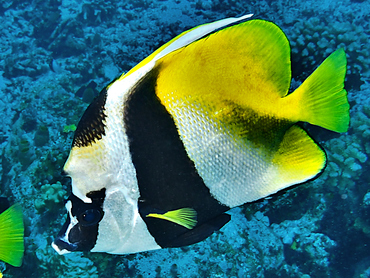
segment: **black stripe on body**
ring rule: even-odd
[[[124,118],[133,162],[136,170],[140,194],[138,207],[141,216],[145,221],[150,232],[161,247],[174,247],[191,244],[202,240],[220,228],[229,221],[230,217],[224,214],[229,208],[221,204],[211,196],[210,192],[197,172],[193,163],[188,156],[179,135],[173,119],[157,97],[155,93],[156,72],[151,72],[138,83],[127,102],[125,107]],[[169,221],[160,219],[145,217],[149,212],[164,212],[187,207],[197,210],[197,225],[194,229],[190,230]]]
[[[105,127],[104,123],[106,116],[104,113],[104,108],[106,100],[107,94],[107,88],[104,88],[88,107],[81,118],[79,122],[76,130],[74,136],[72,147],[86,147],[93,144],[95,141],[100,140],[105,133]]]

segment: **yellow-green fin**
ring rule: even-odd
[[[155,213],[150,213],[145,217],[150,217],[167,220],[182,226],[188,229],[191,229],[195,227],[197,223],[197,214],[195,210],[191,208],[182,208],[177,210],[169,211],[163,214]]]
[[[326,156],[324,152],[310,137],[305,131],[298,126],[294,125],[286,132],[277,152],[274,157],[272,162],[278,170],[278,176],[276,180],[280,186],[271,192],[272,193],[295,184],[303,182],[313,178],[324,169],[326,162]]]
[[[190,29],[182,33],[163,45],[146,58],[133,68],[127,73],[122,75],[119,79],[125,78],[129,75],[142,67],[152,61],[155,61],[180,48],[185,46],[210,33],[217,29],[222,28],[227,25],[250,18],[254,14],[249,14],[236,18],[227,18],[216,21],[209,23],[203,24]]]
[[[24,249],[24,241],[23,243],[24,231],[23,216],[21,207],[19,204],[15,204],[5,211],[0,215],[0,260],[17,267],[21,266],[23,257]]]
[[[327,58],[292,94],[286,97],[286,99],[294,99],[295,105],[292,106],[298,108],[298,120],[308,122],[336,132],[347,132],[349,125],[349,105],[347,97],[347,93],[344,87],[344,81],[346,73],[346,55],[343,49],[338,49]]]
[[[242,107],[250,107],[255,111],[266,110],[266,105],[270,105],[270,110],[274,110],[276,105],[265,100],[267,96],[274,95],[273,99],[277,100],[286,95],[290,86],[291,76],[290,51],[289,43],[285,35],[279,27],[272,23],[262,20],[250,20],[218,31],[185,47],[171,53],[159,60],[159,76],[157,82],[157,96],[167,107],[166,98],[173,96],[182,101],[186,98],[189,101],[205,106],[209,105],[219,111],[225,107],[225,102],[231,102]]]

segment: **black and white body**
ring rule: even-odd
[[[263,20],[252,20],[226,28],[225,26],[249,18],[251,14],[238,18],[230,18],[199,26],[183,33],[163,46],[127,73],[107,86],[86,110],[77,127],[69,157],[63,169],[72,179],[72,193],[65,204],[68,214],[66,222],[52,245],[59,254],[75,251],[105,252],[115,254],[124,254],[193,244],[206,238],[226,224],[231,218],[225,212],[231,208],[263,198],[285,188],[313,178],[325,168],[325,152],[295,123],[305,121],[339,132],[348,129],[348,104],[343,84],[345,73],[345,53],[337,50],[318,69],[325,73],[307,79],[297,91],[288,95],[291,76],[289,43],[282,31],[274,24]],[[318,92],[329,96],[313,98],[306,87],[315,81],[316,87],[325,82],[326,89]],[[322,114],[335,120],[315,117]],[[331,113],[322,113],[321,109],[328,109]]]

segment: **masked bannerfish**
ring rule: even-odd
[[[306,122],[337,132],[346,132],[349,124],[349,106],[344,85],[346,70],[346,56],[342,49],[334,51],[294,93],[288,94],[291,80],[290,45],[282,30],[273,23],[262,20],[251,20],[225,28],[226,25],[246,19],[248,15],[240,18],[231,18],[199,26],[181,34],[160,48],[128,72],[107,86],[86,110],[79,123],[75,133],[71,151],[63,170],[72,178],[72,193],[66,203],[68,214],[66,222],[52,245],[59,254],[75,251],[87,251],[123,254],[193,244],[206,238],[226,224],[231,218],[225,212],[231,208],[263,198],[278,191],[313,178],[324,169],[326,161],[325,153],[296,122]]]

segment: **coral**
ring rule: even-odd
[[[370,118],[367,114],[370,106],[370,102],[366,95],[370,92],[367,88],[361,95],[355,95],[349,94],[349,99],[354,104],[351,108],[351,118],[349,134],[344,134],[329,140],[323,144],[328,156],[328,161],[327,168],[324,173],[317,182],[321,184],[330,184],[330,188],[341,193],[344,199],[349,194],[351,197],[356,195],[355,188],[355,183],[362,180],[367,173],[366,171],[370,152],[369,137],[370,139]]]
[[[275,233],[285,246],[284,251],[285,259],[288,264],[295,264],[304,261],[305,266],[300,270],[307,273],[315,273],[316,266],[328,267],[330,260],[330,252],[336,245],[336,243],[326,235],[319,233],[313,233],[312,231],[317,229],[317,225],[315,219],[321,218],[319,213],[314,219],[308,212],[300,219],[291,221],[287,220],[279,224],[272,223],[271,227]],[[318,210],[322,212],[324,210],[320,209]]]
[[[49,235],[45,234],[40,235],[40,239],[36,242],[37,246],[34,251],[35,259],[38,260],[41,267],[45,272],[52,271],[54,277],[62,278],[63,277],[81,277],[85,278],[90,277],[97,278],[99,277],[98,273],[97,268],[92,261],[88,258],[84,257],[82,253],[72,253],[61,256],[57,254],[50,246],[45,239]],[[40,275],[37,277],[50,277],[50,273],[45,275]]]
[[[45,184],[41,186],[40,191],[41,191],[38,195],[34,202],[35,207],[39,213],[40,213],[46,210],[55,210],[59,208],[67,193],[63,188],[62,184],[59,181],[54,184]]]
[[[335,241],[331,240],[328,236],[320,233],[311,233],[306,237],[302,238],[300,242],[300,248],[306,251],[314,262],[319,265],[324,267],[328,267],[330,263],[329,258],[329,253],[333,247],[337,246],[336,245]]]
[[[40,147],[46,145],[49,141],[49,131],[47,127],[43,125],[39,127],[39,128],[35,133],[34,138],[34,142],[35,146]]]
[[[370,237],[370,224],[366,222],[369,222],[359,217],[355,219],[354,228],[361,231],[365,234]]]
[[[370,192],[367,192],[364,197],[363,200],[363,204],[366,206],[370,206]]]
[[[366,278],[370,277],[370,267],[368,268],[362,273],[357,277],[361,278]]]
[[[18,161],[21,163],[22,167],[23,170],[27,169],[31,164],[34,160],[36,158],[34,150],[32,146],[28,140],[26,139],[22,139],[19,143],[19,147],[18,151],[17,156]]]
[[[342,22],[339,21],[329,24],[328,19],[324,17],[312,17],[307,20],[300,20],[295,23],[292,29],[289,33],[289,37],[292,48],[292,56],[295,67],[299,67],[301,72],[308,74],[312,73],[312,66],[317,64],[322,61],[334,51],[338,48],[344,48],[346,52],[348,60],[348,69],[347,74],[350,86],[358,89],[363,82],[370,77],[370,53],[368,48],[361,46],[370,44],[370,40],[364,29],[361,25],[356,25],[351,22],[346,21]],[[362,74],[361,80],[359,80]]]
[[[338,177],[348,179],[357,179],[361,177],[362,171],[362,166],[367,160],[367,155],[363,147],[358,143],[356,143],[356,136],[341,135],[340,137],[331,140],[325,144],[328,148],[330,150],[329,155],[329,161],[328,165],[329,171],[327,171],[328,175],[332,178]]]

